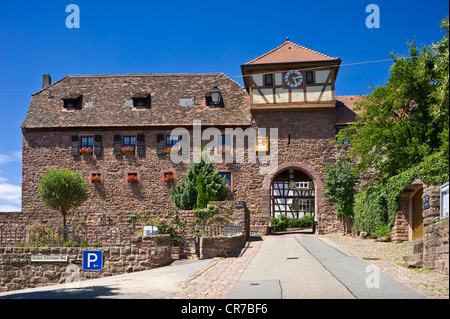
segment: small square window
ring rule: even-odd
[[[130,173],[127,173],[126,181],[128,184],[132,184],[137,183],[140,181],[138,174],[139,173],[132,172],[128,172]]]
[[[273,86],[273,74],[264,74],[264,86]]]
[[[314,82],[314,75],[313,71],[307,71],[306,74],[306,83],[309,84],[313,84]]]

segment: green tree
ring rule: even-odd
[[[77,208],[89,199],[88,192],[86,184],[80,173],[72,170],[64,169],[52,169],[42,175],[39,181],[38,192],[39,198],[45,206],[53,210],[59,211],[63,217],[63,224],[65,230],[66,228],[66,217],[72,210]]]
[[[325,186],[324,194],[327,196],[334,205],[336,215],[341,217],[353,218],[353,209],[355,190],[355,186],[357,179],[353,173],[353,169],[351,164],[348,160],[340,159],[333,164],[330,164],[326,169],[326,178],[324,182]]]
[[[202,172],[200,172],[196,179],[196,188],[197,194],[196,209],[205,208],[206,208],[208,203],[209,203],[208,195],[206,191],[206,187],[204,179]]]
[[[340,139],[348,138],[347,134],[351,136],[352,145],[350,155],[352,159],[358,159],[357,171],[361,172],[370,169],[374,169],[382,180],[400,173],[419,163],[428,156],[448,146],[448,18],[443,20],[442,27],[447,33],[440,42],[431,46],[426,46],[419,50],[414,43],[409,43],[409,56],[405,57],[392,54],[394,63],[390,70],[390,76],[386,85],[375,88],[357,107],[364,112],[359,115],[355,124],[351,125],[339,135]]]
[[[175,189],[171,189],[171,198],[177,208],[181,209],[190,210],[200,208],[205,208],[210,201],[217,201],[224,200],[228,195],[228,189],[225,178],[221,177],[206,153],[202,150],[200,160],[191,164],[187,170],[185,179],[180,181],[175,187]],[[201,173],[201,179],[197,178]],[[201,189],[200,195],[198,189]]]

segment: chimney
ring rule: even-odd
[[[42,89],[44,89],[45,88],[51,84],[51,78],[49,74],[44,74],[43,76]]]

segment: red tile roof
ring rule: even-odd
[[[31,128],[82,127],[167,126],[192,125],[192,120],[201,120],[203,125],[251,125],[251,116],[249,108],[249,96],[243,87],[223,73],[213,73],[201,74],[127,74],[105,75],[70,75],[63,78],[33,95],[26,117],[21,128]],[[206,105],[205,97],[216,84],[221,91],[224,107],[211,108]],[[82,109],[70,112],[63,109],[63,99],[71,94],[82,95]],[[132,98],[143,95],[151,95],[151,108],[143,110],[132,110]],[[193,106],[186,106],[182,103],[186,98],[193,102]]]
[[[355,110],[355,103],[362,101],[365,97],[362,95],[351,95],[347,96],[336,96],[335,120],[335,125],[347,125],[356,122],[356,116],[362,112],[361,110]]]
[[[288,40],[288,37],[285,42],[281,45],[265,54],[260,56],[244,65],[264,64],[273,63],[305,62],[320,61],[326,61],[341,60],[337,57],[331,57],[324,54],[307,48],[294,43]]]

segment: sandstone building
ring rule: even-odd
[[[221,158],[223,149],[234,161],[216,163],[216,167],[226,178],[231,190],[230,200],[245,201],[250,213],[252,234],[263,234],[267,232],[271,217],[285,215],[295,218],[314,213],[317,233],[341,232],[344,228],[344,221],[335,216],[332,205],[323,195],[323,185],[326,166],[337,159],[339,151],[334,143],[337,131],[355,120],[355,114],[352,109],[359,96],[335,96],[335,84],[341,60],[298,45],[287,39],[283,44],[269,52],[241,66],[245,88],[223,73],[199,74],[125,74],[103,75],[69,75],[53,83],[48,76],[44,75],[43,89],[33,95],[22,129],[23,133],[23,163],[22,206],[23,212],[42,216],[47,210],[38,199],[37,189],[40,176],[51,168],[71,168],[81,172],[89,185],[90,199],[72,217],[74,222],[84,221],[89,224],[97,224],[101,216],[107,215],[118,225],[133,211],[164,216],[174,210],[170,198],[170,189],[174,185],[163,180],[172,173],[176,182],[184,177],[189,164],[173,162],[165,150],[184,140],[193,148],[196,142],[195,125],[201,126],[201,133],[210,128],[218,129],[222,133],[215,155]],[[234,137],[227,134],[227,130],[252,130],[259,139],[246,137],[243,162],[237,161],[238,152]],[[174,128],[186,129],[187,135],[173,135]],[[127,183],[130,174],[138,178],[138,183]],[[262,148],[256,154],[256,161],[250,160],[255,147]],[[81,154],[82,148],[90,148],[93,154]],[[123,154],[123,147],[133,147],[130,154]],[[52,221],[52,215],[45,215],[46,221]],[[207,142],[211,139],[203,135],[203,140]],[[55,222],[61,217],[54,213]],[[215,99],[219,90],[220,100]],[[195,156],[192,149],[190,160]]]

